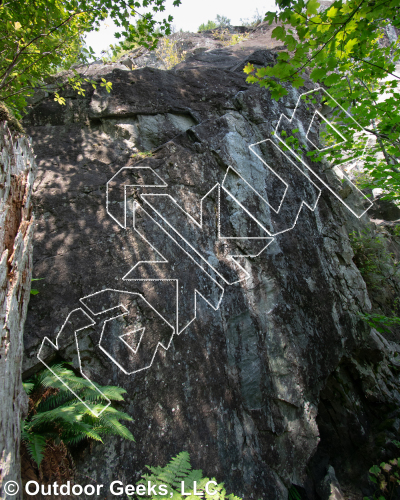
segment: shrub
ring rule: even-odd
[[[217,38],[221,41],[223,46],[230,46],[235,45],[240,42],[245,40],[249,38],[249,33],[247,34],[233,34],[231,35],[227,29],[224,29]]]
[[[88,405],[86,407],[48,368],[31,378],[23,384],[26,392],[29,396],[29,413],[22,426],[22,440],[34,462],[40,467],[45,456],[47,448],[53,445],[63,448],[75,445],[85,440],[93,440],[102,442],[102,435],[117,435],[129,440],[134,441],[133,435],[119,420],[132,421],[131,416],[105,404],[106,398],[113,401],[123,401],[124,389],[113,386],[103,386],[95,385],[101,392],[97,391],[89,381],[84,378],[76,376],[73,371],[67,368],[62,364],[52,366],[52,370]],[[89,408],[101,415],[96,418],[93,412]]]
[[[209,20],[206,24],[204,23],[203,23],[199,26],[198,31],[199,32],[210,30],[217,28],[217,24],[213,21]]]
[[[177,40],[168,38],[162,38],[159,42],[156,50],[156,54],[159,59],[163,62],[164,67],[168,70],[172,68],[183,60],[185,59],[186,51],[179,52],[177,46]]]
[[[203,31],[210,30],[221,27],[226,27],[231,25],[231,20],[229,19],[225,16],[221,15],[217,15],[215,21],[213,21],[209,20],[206,24],[204,23],[199,26],[198,31],[199,32]]]
[[[350,241],[354,254],[354,262],[360,271],[369,289],[374,289],[379,288],[388,283],[390,283],[394,289],[397,289],[400,279],[400,271],[399,262],[396,261],[393,254],[388,251],[382,236],[377,235],[367,229],[358,233],[354,232],[350,234]]]

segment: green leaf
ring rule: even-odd
[[[369,469],[369,472],[374,475],[379,475],[381,471],[379,466],[375,465],[373,466]]]
[[[264,21],[266,21],[270,24],[272,24],[274,21],[276,17],[276,12],[274,12],[268,11],[265,15]]]
[[[284,27],[282,26],[277,26],[272,32],[271,36],[276,39],[279,40],[284,40],[286,35],[286,31]]]
[[[269,75],[270,73],[270,69],[269,67],[266,67],[262,68],[258,68],[256,74],[256,75],[258,78],[262,78]]]
[[[326,76],[326,69],[324,68],[315,68],[310,75],[310,78],[315,81],[317,81]]]
[[[351,39],[346,43],[345,48],[346,54],[348,54],[348,55],[352,52],[353,52],[354,47],[359,43],[357,39],[356,38],[352,38],[354,39]]]
[[[333,18],[337,16],[339,11],[336,7],[332,5],[332,7],[327,11],[327,15],[329,18]]]
[[[287,61],[290,57],[288,53],[286,52],[279,52],[278,56],[278,60]]]
[[[309,0],[307,3],[307,15],[309,16],[313,15],[317,15],[320,4],[318,0]]]
[[[23,387],[26,393],[29,395],[35,386],[35,384],[31,382],[22,382]]]
[[[332,73],[326,78],[324,80],[325,85],[329,86],[329,87],[338,83],[341,79],[340,75],[336,74],[337,73]]]
[[[59,95],[56,91],[55,95],[54,100],[60,104],[63,105],[65,105],[66,102],[64,97],[59,96]]]

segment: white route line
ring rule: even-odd
[[[220,235],[220,215],[221,211],[220,204],[220,184],[216,183],[200,200],[200,222],[198,222],[178,204],[174,198],[168,194],[141,194],[140,196],[143,201],[152,208],[163,221],[199,256],[201,260],[205,262],[227,285],[232,285],[248,279],[250,275],[235,259],[235,257],[255,257],[261,254],[274,240],[271,236],[249,237],[225,237]],[[218,200],[217,204],[218,216],[218,233],[217,240],[232,240],[241,239],[245,240],[249,239],[262,240],[269,240],[268,244],[263,247],[256,255],[250,254],[230,255],[229,258],[234,261],[237,266],[238,266],[246,276],[233,282],[229,282],[180,232],[146,199],[147,196],[162,197],[166,197],[173,201],[176,207],[182,211],[199,229],[203,229],[203,202],[216,187]],[[266,230],[253,215],[246,211],[257,224],[270,235],[271,233]],[[243,208],[243,206],[222,186],[225,192],[226,192]],[[176,240],[172,238],[175,243],[178,244]],[[203,271],[206,272],[203,267],[200,266]]]
[[[299,96],[296,106],[290,119],[283,113],[281,114],[276,127],[275,128],[275,136],[296,158],[300,162],[315,176],[316,176],[323,185],[356,217],[360,218],[371,208],[373,204],[362,192],[359,188],[352,183],[345,173],[342,174],[346,179],[360,194],[364,198],[370,203],[370,206],[361,213],[361,215],[357,215],[343,199],[324,181],[314,171],[307,163],[303,161],[293,149],[282,140],[278,134],[278,129],[281,124],[281,120],[286,119],[290,124],[295,117],[297,109],[301,101],[302,96],[321,91],[323,92],[339,106],[342,111],[367,135],[367,139],[365,143],[363,153],[358,159],[362,159],[365,155],[368,139],[371,135],[323,88],[318,87],[318,88],[304,93]],[[308,137],[309,132],[315,116],[317,114],[323,118],[321,114],[316,110],[314,113],[308,129],[306,138],[315,148],[315,146]],[[344,139],[343,135],[336,129],[332,123],[324,119],[326,123],[327,123]],[[255,145],[263,143],[271,139],[266,139],[250,146],[250,149],[258,156],[251,148]],[[354,160],[347,160],[334,166],[344,165]],[[335,146],[330,146],[332,149],[339,145],[333,145]],[[329,148],[327,147],[320,151],[327,149]],[[281,150],[283,154],[285,153]]]
[[[127,205],[126,187],[142,187],[163,188],[168,186],[162,178],[150,167],[122,167],[113,177],[109,179],[106,185],[106,210],[108,214],[122,228],[126,229]],[[137,170],[135,171],[144,170],[150,170],[163,184],[123,184],[124,188],[124,224],[121,224],[112,214],[109,209],[109,185],[123,170]]]
[[[129,313],[125,313],[110,319],[105,320],[102,331],[100,340],[99,347],[103,352],[105,354],[119,367],[121,371],[127,375],[131,375],[139,372],[149,368],[152,366],[154,359],[158,351],[158,347],[161,346],[167,351],[169,347],[172,340],[173,334],[172,336],[168,345],[169,346],[164,346],[160,341],[154,349],[154,353],[151,361],[149,365],[129,372],[125,370],[121,364],[105,349],[102,347],[101,343],[103,336],[104,330],[108,322],[113,320],[119,317],[125,316]],[[135,354],[137,354],[141,342],[146,329],[144,326],[143,328],[139,328],[128,333],[119,336],[118,338]],[[138,331],[142,331],[138,344],[136,349],[132,348],[122,337]]]
[[[201,296],[206,303],[214,310],[218,310],[222,301],[224,293],[224,288],[202,268],[198,262],[167,232],[161,226],[147,211],[136,202],[134,204],[134,217],[133,228],[146,243],[161,256],[163,260],[157,261],[140,261],[121,279],[125,281],[176,281],[176,288],[177,292],[176,301],[177,306],[176,321],[176,333],[179,335],[197,318],[197,295]],[[137,208],[140,208],[161,230],[165,236],[167,236],[202,270],[221,291],[221,296],[216,307],[207,299],[204,296],[200,291],[195,288],[194,305],[194,317],[183,329],[179,330],[179,293],[178,286],[179,280],[167,280],[153,279],[149,278],[145,279],[128,278],[129,274],[138,266],[143,263],[170,263],[147,239],[136,227],[136,219],[135,217]]]
[[[321,195],[321,189],[309,178],[301,170],[280,148],[269,139],[267,139],[251,145],[248,147],[262,162],[269,170],[273,171],[286,186],[285,191],[278,209],[276,210],[269,204],[267,200],[263,197],[236,171],[230,166],[227,168],[233,170],[236,174],[240,176],[244,182],[253,191],[277,214],[279,214],[281,208],[288,189],[288,184],[277,174],[273,170],[251,147],[268,141],[280,151],[306,178],[315,187],[319,194],[313,206],[310,206],[306,201],[302,200],[299,207],[295,220],[292,226],[282,231],[271,233],[264,225],[257,221],[260,226],[270,235],[276,236],[293,229],[297,223],[297,221],[304,204],[310,211],[314,212]],[[222,186],[229,195],[254,219],[256,218],[237,200],[235,196]],[[225,181],[227,173],[224,178],[223,184]]]
[[[162,260],[140,261],[121,279],[125,281],[151,282],[162,281],[174,281],[176,289],[176,326],[174,327],[139,293],[110,289],[105,289],[79,299],[82,304],[95,316],[108,312],[119,307],[123,308],[126,312],[114,317],[105,320],[103,326],[98,346],[125,374],[130,375],[151,367],[159,346],[168,351],[175,334],[181,334],[197,317],[197,294],[215,311],[219,309],[224,293],[224,289],[152,216],[138,204],[134,201],[133,208],[133,228],[144,241],[160,256]],[[203,230],[203,201],[216,187],[218,191],[218,240],[269,239],[269,243],[256,254],[228,255],[244,273],[246,277],[230,283],[180,234],[178,230],[163,217],[151,204],[146,198],[147,194],[140,194],[141,199],[155,211],[158,215],[226,284],[231,285],[247,279],[250,275],[234,258],[257,257],[274,241],[272,234],[277,235],[293,229],[297,222],[298,217],[304,204],[309,210],[314,211],[318,203],[322,190],[309,178],[305,174],[279,146],[270,139],[265,139],[249,146],[250,151],[257,156],[267,168],[275,174],[285,185],[285,190],[278,209],[274,209],[233,167],[229,166],[225,174],[222,184],[216,183],[201,200],[200,209],[200,224],[182,208],[170,194],[151,194],[151,196],[168,196],[182,212],[199,228]],[[128,373],[101,345],[106,324],[110,321],[128,314],[126,307],[121,303],[108,309],[97,312],[92,311],[84,301],[101,293],[110,291],[125,294],[138,296],[173,330],[167,347],[159,341],[155,349],[150,365]],[[127,277],[139,265],[145,263],[151,264],[155,263],[160,264],[169,262],[147,239],[137,228],[135,215],[138,207],[158,226],[163,233],[167,236],[202,270],[221,291],[220,299],[215,307],[199,290],[195,289],[194,296],[194,317],[185,327],[179,330],[179,279],[131,279]],[[236,197],[224,186],[229,170],[234,171],[250,189],[259,197],[278,215],[287,193],[289,185],[257,154],[253,147],[268,141],[277,148],[315,187],[319,193],[313,207],[303,200],[300,205],[293,226],[277,233],[272,233],[238,201]],[[55,344],[47,337],[43,338],[37,357],[75,396],[80,401],[97,417],[112,403],[89,379],[83,372],[81,363],[77,333],[82,330],[95,324],[93,320],[81,307],[74,310],[69,314],[56,338]],[[75,342],[77,348],[80,371],[82,375],[108,402],[101,412],[94,412],[46,363],[41,357],[42,350],[46,341],[58,351],[58,339],[72,314],[79,310],[84,313],[91,323],[74,331]],[[162,178],[150,167],[123,167],[107,182],[106,197],[106,212],[120,226],[126,230],[127,208],[126,187],[142,187],[163,188],[168,186]],[[220,212],[220,191],[221,187],[270,237],[225,237],[221,235]],[[122,225],[109,210],[109,193],[110,183],[124,170],[150,170],[163,184],[124,184],[124,221]],[[316,110],[313,115],[307,131],[306,138],[317,150],[321,151],[339,146],[345,140],[344,136]],[[343,112],[352,119],[359,128],[369,135],[361,125],[325,90],[320,87],[300,95],[291,118],[282,113],[275,129],[275,136],[317,179],[359,219],[372,205],[372,201],[368,208],[359,216],[281,139],[277,133],[279,127],[284,119],[291,124],[303,96],[322,90]],[[308,136],[316,114],[322,119],[344,140],[340,143],[321,149],[314,145]],[[134,330],[118,337],[133,353],[137,354],[145,332],[145,327]],[[138,331],[142,331],[137,347],[134,349],[122,338]],[[369,201],[367,197],[343,174],[352,185],[363,197]],[[361,158],[365,156],[368,139],[367,139]],[[338,164],[343,166],[351,160]]]
[[[82,330],[94,325],[95,323],[91,317],[81,308],[77,308],[69,313],[56,338],[54,344],[46,335],[42,342],[38,352],[37,357],[56,377],[70,391],[95,417],[99,417],[104,410],[111,404],[111,402],[85,374],[82,369],[77,333]],[[103,409],[99,412],[95,411],[83,400],[81,398],[64,380],[55,373],[52,369],[40,356],[46,340],[58,351],[59,350],[58,343],[58,339],[64,328],[68,322],[71,315],[77,311],[81,311],[91,323],[78,329],[74,330],[74,334],[78,357],[80,373],[107,402]]]
[[[86,308],[95,316],[111,311],[118,308],[123,308],[126,312],[105,320],[103,326],[98,346],[126,375],[131,375],[151,367],[160,345],[164,350],[168,350],[171,344],[173,336],[177,330],[146,300],[142,294],[136,292],[132,292],[107,288],[79,299]],[[151,362],[149,366],[129,372],[124,369],[118,362],[101,344],[102,341],[106,323],[119,317],[126,316],[128,312],[127,308],[120,302],[115,306],[109,308],[95,313],[84,301],[97,295],[99,295],[106,292],[115,292],[120,294],[136,296],[142,299],[172,330],[172,333],[168,345],[166,346],[159,342],[155,348]],[[118,337],[123,342],[136,354],[138,350],[146,328],[142,328],[136,329],[132,331],[134,332],[143,329],[143,333],[135,350],[122,338],[132,332],[126,333]],[[150,281],[165,281],[163,280],[147,280]],[[175,280],[164,280],[167,281],[177,281]]]
[[[346,141],[345,137],[341,134],[341,132],[334,127],[332,123],[327,120],[318,110],[315,110],[315,111],[311,120],[306,134],[306,138],[314,147],[316,149],[319,151],[324,151],[330,148],[334,148],[342,144]],[[309,134],[316,115],[317,115],[328,125],[342,138],[342,141],[331,146],[327,146],[327,147],[321,149],[311,141],[311,140],[308,136]],[[284,115],[287,120],[290,121],[286,116]],[[297,109],[297,104],[296,107]],[[365,151],[365,146],[364,149]]]
[[[141,327],[143,328],[138,328],[126,333],[119,336],[119,337],[126,346],[135,354],[137,354],[139,347],[146,329],[145,327]],[[127,341],[125,341],[123,337],[125,337],[129,335],[137,333],[138,332],[142,332],[137,345],[136,349],[129,345]],[[124,316],[127,314],[125,312]]]

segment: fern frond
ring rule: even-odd
[[[116,418],[121,420],[132,421],[133,421],[132,417],[126,413],[116,409],[110,406],[108,406],[101,414],[99,418],[101,419],[112,418]],[[95,410],[100,412],[104,407],[104,405],[98,405],[94,406]]]
[[[190,463],[189,453],[185,451],[180,453],[175,457],[164,467],[156,467],[146,466],[152,474],[144,474],[137,484],[147,484],[148,480],[154,484],[166,484],[169,488],[169,495],[163,496],[157,496],[157,498],[168,498],[171,500],[198,500],[199,496],[194,494],[194,481],[196,481],[196,492],[203,492],[205,500],[242,500],[231,493],[227,497],[223,482],[211,488],[216,492],[212,496],[208,494],[205,489],[206,484],[211,480],[206,477],[203,478],[201,470],[193,470]],[[181,482],[183,482],[185,491],[188,495],[183,496],[181,492]],[[157,500],[153,496],[151,500]],[[212,481],[216,481],[213,477]]]
[[[76,376],[73,371],[59,366],[52,367],[53,373],[48,369],[46,375],[41,381],[41,385],[45,387],[51,387],[59,389],[61,391],[69,391],[68,387],[75,392],[77,392],[84,388],[91,387],[91,383],[85,378]],[[57,378],[60,377],[62,381]]]
[[[117,418],[113,417],[102,418],[101,421],[102,425],[110,429],[111,430],[113,430],[113,434],[118,435],[122,437],[131,441],[135,441],[135,440],[132,434],[127,427],[126,427],[117,420]],[[102,416],[101,414],[100,419]]]
[[[44,452],[46,445],[46,438],[38,434],[33,433],[23,432],[22,436],[22,440],[23,440],[30,455],[39,467],[44,457]]]
[[[62,422],[72,424],[79,424],[83,416],[78,414],[77,413],[74,406],[67,406],[65,407],[60,407],[44,412],[38,413],[32,417],[31,422],[34,426],[39,426],[42,424],[58,422]]]
[[[92,388],[91,389],[87,388],[82,393],[82,398],[90,398],[90,399],[94,398],[100,400],[105,400],[107,399],[115,401],[125,401],[122,395],[126,393],[125,389],[115,386],[99,386],[95,384],[103,395],[102,396],[99,392]]]
[[[101,437],[97,431],[91,428],[87,429],[77,429],[73,428],[67,430],[61,434],[61,438],[64,443],[67,444],[72,438],[72,440],[80,436],[82,436],[82,438],[91,439],[98,441],[103,442],[101,438]]]
[[[53,394],[49,396],[44,400],[40,401],[36,406],[37,412],[44,412],[53,409],[62,405],[65,405],[76,399],[70,391],[66,392],[60,390],[57,394]]]
[[[85,440],[95,440],[102,443],[102,435],[116,435],[134,442],[133,434],[119,420],[129,421],[133,420],[129,415],[105,404],[106,400],[123,401],[124,389],[114,386],[101,386],[77,375],[63,363],[55,365],[35,375],[24,384],[26,390],[31,396],[31,401],[35,409],[22,424],[22,438],[26,445],[32,458],[39,464],[43,459],[46,441],[50,439],[72,446]],[[94,417],[101,413],[101,418]]]
[[[28,396],[31,393],[35,386],[36,385],[32,382],[22,382],[23,387],[25,391],[27,394]]]
[[[63,441],[66,445],[73,446],[74,446],[88,439],[88,437],[87,436],[83,434],[78,434],[80,435],[73,436],[67,437],[69,438],[64,438]]]
[[[197,486],[197,490],[201,490],[202,470],[191,470],[186,477],[181,479],[184,483],[185,487],[185,491],[189,490],[193,490],[194,486],[194,481],[196,481]],[[207,481],[203,484],[205,485]],[[181,482],[179,482],[180,486]]]
[[[188,477],[192,467],[191,468],[189,453],[184,450],[171,460],[169,464],[165,467],[165,471],[169,473],[174,475],[174,479],[172,485],[179,490],[182,481],[183,481]]]

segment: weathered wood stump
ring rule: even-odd
[[[20,488],[20,449],[21,419],[25,416],[27,409],[27,397],[22,386],[21,371],[23,348],[23,331],[30,294],[32,271],[32,239],[34,227],[31,202],[32,189],[37,169],[33,152],[28,139],[11,133],[5,121],[0,126],[0,330],[1,334],[0,351],[0,499],[10,498],[17,499],[22,498],[22,491],[11,496],[12,490],[7,493],[6,482],[15,481]]]

